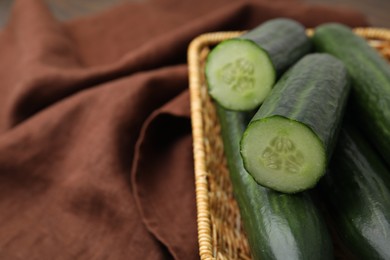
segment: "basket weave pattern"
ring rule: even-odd
[[[223,150],[223,145],[220,133],[220,128],[214,105],[208,94],[204,73],[204,67],[207,55],[212,47],[222,41],[239,35],[243,32],[218,32],[200,35],[191,42],[188,51],[189,74],[191,101],[191,109],[193,140],[195,176],[198,234],[199,250],[201,259],[252,259],[250,253],[246,236],[242,226],[240,215],[237,204],[234,198],[226,161]],[[355,28],[355,33],[364,37],[386,58],[390,61],[390,30],[375,28]]]

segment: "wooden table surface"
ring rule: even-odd
[[[390,0],[302,0],[306,2],[316,4],[326,4],[336,6],[343,6],[352,7],[360,11],[366,15],[371,25],[378,27],[385,27],[390,28]],[[57,17],[62,20],[98,12],[116,4],[125,2],[146,1],[144,0],[95,0],[91,1],[81,0],[45,0],[55,15]],[[6,22],[9,15],[9,11],[14,0],[0,0],[0,28]]]

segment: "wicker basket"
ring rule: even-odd
[[[223,150],[223,145],[220,135],[220,128],[213,103],[208,94],[204,74],[204,64],[210,48],[222,41],[239,35],[243,32],[217,32],[200,35],[191,42],[188,51],[189,75],[190,85],[193,140],[196,194],[199,250],[201,259],[251,259],[248,243],[243,229],[237,204],[234,198]],[[356,28],[354,32],[366,38],[372,46],[377,49],[390,61],[390,30],[375,28]],[[307,34],[311,34],[310,29]]]

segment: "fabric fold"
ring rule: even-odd
[[[190,132],[191,127],[189,118],[188,100],[189,102],[188,91],[183,93],[161,108],[155,111],[145,122],[136,146],[136,151],[134,159],[134,166],[132,172],[132,182],[135,198],[145,224],[152,233],[166,246],[175,259],[198,259],[197,244],[197,237],[193,235],[197,233],[196,224],[193,218],[196,213],[194,192],[195,184],[193,172],[187,169],[193,168],[192,157],[192,141]],[[166,167],[173,164],[175,167]]]

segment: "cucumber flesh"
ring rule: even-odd
[[[227,40],[215,47],[208,57],[206,67],[206,76],[210,95],[223,107],[241,111],[253,109],[261,103],[270,91],[275,81],[276,76],[274,68],[268,54],[252,41],[244,39],[235,38]]]
[[[299,122],[294,120],[279,116],[271,117],[256,121],[250,125],[251,131],[246,131],[243,139],[245,144],[241,146],[241,152],[245,160],[244,164],[247,169],[255,179],[266,180],[263,184],[268,187],[290,193],[306,189],[315,185],[324,172],[323,170],[326,163],[326,152],[323,144],[310,128]],[[248,156],[256,154],[258,156]]]

